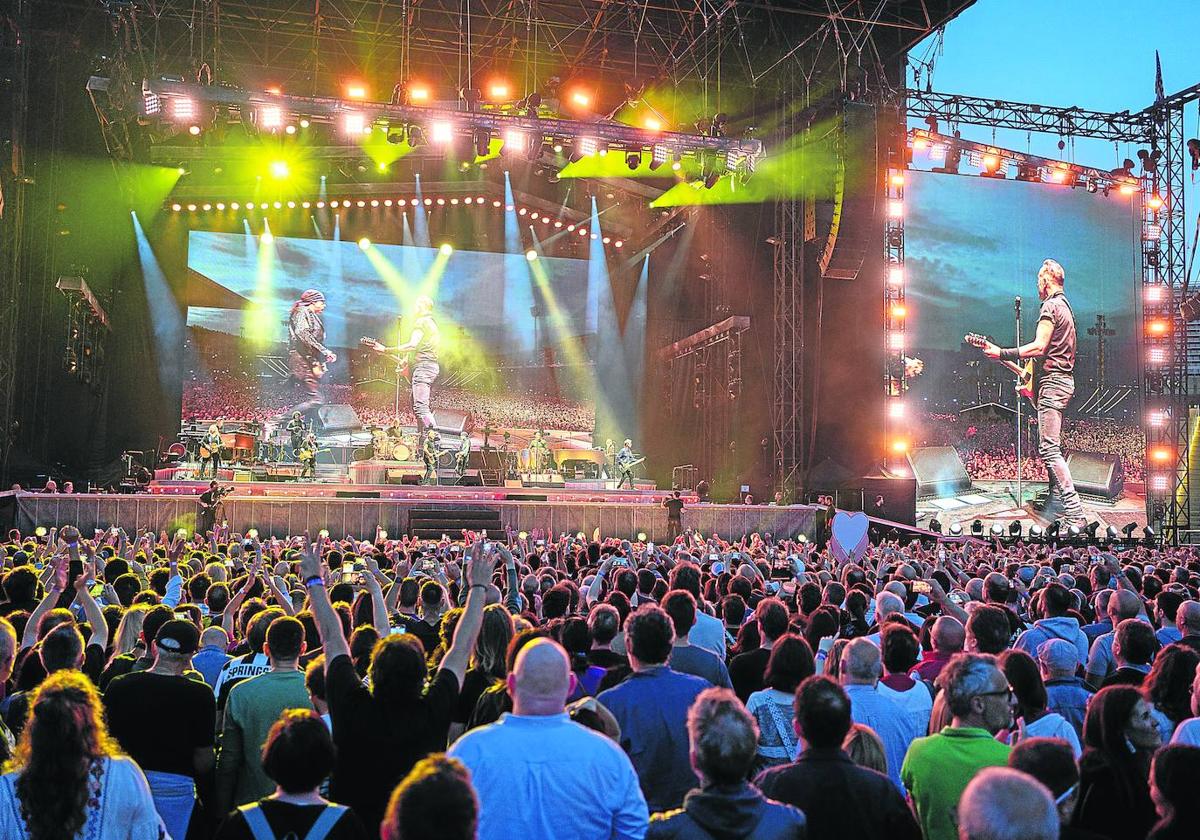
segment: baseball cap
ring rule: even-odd
[[[198,649],[200,634],[195,625],[190,621],[179,619],[171,619],[163,624],[159,629],[154,641],[159,649],[172,653],[183,655],[189,655],[195,653]]]
[[[1042,643],[1037,650],[1037,657],[1039,661],[1046,669],[1056,671],[1068,671],[1076,669],[1079,664],[1079,658],[1075,645],[1063,639],[1051,639]]]

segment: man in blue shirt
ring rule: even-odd
[[[593,838],[641,840],[648,826],[648,810],[630,760],[612,740],[570,720],[564,709],[565,701],[576,685],[566,653],[556,642],[540,638],[522,649],[508,678],[508,689],[513,699],[513,712],[502,715],[497,723],[473,730],[458,740],[448,752],[469,767],[480,807],[478,831],[479,840],[503,840],[507,838],[567,840]]]
[[[695,698],[710,685],[703,679],[674,671],[666,663],[671,654],[674,637],[672,622],[666,612],[656,605],[646,604],[630,615],[625,625],[628,656],[633,672],[624,682],[601,693],[596,699],[615,716],[621,730],[621,743],[632,761],[651,813],[679,807],[688,791],[699,784],[689,758],[689,738],[686,726],[688,712]]]
[[[889,776],[897,787],[903,789],[899,772],[912,740],[927,734],[918,729],[912,717],[895,702],[878,692],[877,684],[882,672],[881,651],[868,638],[859,638],[851,641],[845,649],[841,663],[840,681],[851,702],[851,713],[854,721],[870,727],[876,732],[883,744],[887,760]]]
[[[1058,713],[1072,725],[1081,741],[1087,705],[1093,693],[1077,674],[1080,662],[1073,644],[1062,639],[1052,639],[1042,643],[1038,648],[1037,657],[1047,696],[1047,711]]]
[[[667,593],[661,604],[671,618],[675,634],[675,640],[668,664],[674,670],[699,677],[718,687],[733,688],[725,663],[714,654],[690,643],[689,634],[695,623],[696,603],[692,595],[683,589]]]

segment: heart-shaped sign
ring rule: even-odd
[[[842,564],[855,562],[865,554],[869,546],[868,534],[869,518],[866,514],[859,512],[849,513],[840,511],[835,514],[832,523],[832,534],[830,542],[830,550],[835,559]]]

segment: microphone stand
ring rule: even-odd
[[[398,429],[400,426],[400,407],[401,377],[400,373],[403,365],[401,354],[397,353],[395,361],[394,376],[395,380],[394,393],[394,424]],[[402,334],[403,314],[397,317],[397,345],[403,344]]]
[[[1023,471],[1022,448],[1023,429],[1022,418],[1022,398],[1018,390],[1016,394],[1016,448],[1017,470],[1016,497],[1016,507],[1021,508],[1023,504]],[[1016,347],[1021,347],[1021,299],[1019,295],[1014,298]]]

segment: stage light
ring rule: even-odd
[[[897,454],[905,454],[908,450],[908,442],[903,439],[893,440],[892,447],[893,452]]]
[[[294,135],[296,132],[296,128],[293,124],[288,124],[285,128],[285,133],[289,135]]]
[[[361,199],[356,202],[356,206],[360,208],[362,208],[366,206],[365,200],[361,200]]]
[[[525,256],[528,262],[535,262],[538,258],[537,250],[531,249],[526,252]]]
[[[488,93],[491,100],[498,102],[510,99],[510,88],[507,82],[499,81],[494,81],[488,87]]]
[[[1160,427],[1164,425],[1169,415],[1165,410],[1150,410],[1147,414],[1147,424],[1153,427]]]
[[[259,124],[260,128],[269,129],[278,129],[282,124],[282,110],[277,106],[267,106],[259,109]]]
[[[912,147],[915,153],[925,150],[929,145],[928,141],[924,138],[918,137],[913,139]]]
[[[1137,192],[1137,188],[1131,184],[1122,184],[1118,189],[1119,194],[1123,196],[1130,196]]]
[[[282,202],[276,201],[273,206],[274,206],[274,209],[282,209]]]
[[[344,115],[342,124],[344,132],[349,135],[360,135],[364,133],[365,123],[365,118],[363,114],[358,112],[349,112]]]
[[[576,140],[575,148],[576,152],[579,156],[586,157],[596,153],[598,148],[597,142],[594,138],[588,137],[581,137]]]
[[[197,208],[198,207],[194,204],[189,204],[188,203],[187,208],[189,212],[195,212]]]
[[[903,202],[899,200],[890,200],[888,203],[888,215],[890,218],[897,219],[903,217]]]
[[[564,148],[562,144],[557,142],[553,144],[553,151],[557,154],[561,154]]]
[[[983,522],[979,519],[975,519],[971,524],[970,528],[973,535],[978,536],[982,536],[983,532]]]
[[[1164,319],[1155,319],[1147,322],[1147,331],[1150,335],[1157,336],[1161,336],[1166,335],[1169,329],[1169,322]]]
[[[1153,526],[1147,525],[1142,528],[1143,540],[1147,545],[1151,545],[1155,542],[1157,534]]]
[[[1058,521],[1054,521],[1045,529],[1045,536],[1047,540],[1055,540],[1059,537],[1061,526]]]
[[[182,208],[180,204],[176,203],[172,205],[172,210],[176,212],[180,212]]]
[[[387,163],[380,161],[376,167],[378,171],[386,173],[388,171],[388,167]]]
[[[459,199],[457,198],[451,198],[450,200],[450,204],[453,205],[458,205],[459,203]]]
[[[906,306],[898,304],[892,307],[891,313],[893,318],[902,319],[906,316]]]
[[[588,230],[585,228],[579,228],[577,232],[578,232],[580,236],[582,236],[586,237],[588,234]]]
[[[358,240],[358,244],[361,250],[365,251],[369,249],[371,245],[371,241],[368,237],[363,237]]]
[[[311,206],[311,202],[306,200],[302,202],[302,205],[301,205],[303,209],[309,209]]]
[[[1004,527],[998,522],[993,522],[989,530],[990,535],[995,538],[1001,538],[1004,534]]]
[[[535,211],[530,213],[530,219],[534,221],[536,221],[540,216],[540,214]]]
[[[576,229],[576,225],[570,223],[567,227],[567,231],[570,232],[574,232]]]
[[[173,118],[178,121],[187,121],[193,119],[197,112],[195,102],[189,98],[174,98],[170,100],[171,112]]]
[[[576,89],[570,93],[568,102],[574,107],[580,109],[585,109],[590,108],[592,101],[591,95],[586,91],[582,89]]]
[[[1036,524],[1031,524],[1029,531],[1029,538],[1033,540],[1040,540],[1043,536],[1043,530],[1041,526]]]
[[[625,159],[627,167],[631,170],[635,170],[640,166],[641,160],[641,152],[630,151],[626,153]]]
[[[1082,532],[1081,528],[1077,524],[1073,524],[1068,527],[1068,538],[1073,540],[1077,539],[1081,536]]]
[[[643,127],[648,130],[656,132],[662,130],[662,124],[660,120],[652,116],[644,118]]]
[[[963,528],[961,523],[956,522],[949,525],[949,534],[952,536],[961,536],[963,533]]]
[[[239,202],[233,202],[230,204],[230,208],[235,211],[239,210],[240,206]]]
[[[895,352],[903,352],[905,345],[905,341],[904,334],[900,332],[891,332],[889,340],[889,349]]]
[[[888,284],[893,287],[899,287],[903,285],[904,281],[904,271],[902,267],[898,265],[890,265],[888,272]]]
[[[1125,540],[1129,541],[1133,539],[1133,535],[1137,527],[1136,522],[1130,522],[1121,528],[1121,532]]]
[[[1158,223],[1149,223],[1144,226],[1142,239],[1146,242],[1155,242],[1161,238],[1162,232],[1162,226]]]
[[[905,413],[905,407],[903,402],[898,399],[893,399],[889,402],[888,409],[888,416],[893,419],[899,419],[904,417]]]
[[[503,151],[521,151],[525,148],[526,137],[523,131],[512,129],[507,129],[503,135]]]
[[[1054,183],[1061,184],[1066,180],[1066,170],[1059,168],[1053,168],[1049,174],[1050,181]]]
[[[436,204],[439,206],[445,206],[446,202],[445,198],[440,197],[436,199]]]
[[[226,205],[222,202],[218,202],[215,206],[218,211],[223,211],[226,209]]]
[[[1161,464],[1170,461],[1172,457],[1171,451],[1168,447],[1158,446],[1150,449],[1150,459]]]
[[[1144,292],[1144,298],[1147,303],[1157,303],[1163,301],[1165,294],[1165,288],[1161,285],[1150,285],[1145,287]]]
[[[618,240],[613,243],[615,248],[622,248],[624,244],[623,240]]]
[[[301,128],[307,129],[310,125],[310,121],[306,118],[302,118],[299,122],[300,129]]]
[[[611,238],[607,236],[604,236],[602,240],[603,244],[610,244],[611,240]]]
[[[1153,194],[1147,201],[1150,208],[1157,211],[1161,208],[1164,202],[1162,198],[1157,194]]]
[[[201,133],[201,129],[199,125],[191,125],[188,130],[191,136],[197,136]]]
[[[1167,348],[1163,347],[1151,347],[1148,352],[1147,360],[1150,365],[1164,365],[1167,361]]]
[[[431,206],[433,202],[431,198],[424,198],[422,203],[426,206]],[[415,201],[414,199],[414,205],[415,203],[416,199]]]
[[[937,534],[941,534],[943,531],[943,525],[935,516],[930,522],[928,527],[931,532]]]
[[[393,200],[389,198],[384,200],[383,203],[385,207],[389,207],[389,208],[393,206]]]
[[[1164,493],[1168,491],[1170,487],[1169,477],[1165,474],[1152,474],[1150,482],[1151,490],[1155,492]]]
[[[269,209],[269,207],[268,203],[264,202],[263,202],[259,205],[261,210],[265,210]]]
[[[527,208],[522,207],[517,211],[519,216],[525,216],[527,212]]]
[[[981,174],[986,177],[1004,177],[1001,171],[1001,160],[998,155],[988,153],[981,158],[981,164],[984,171]]]
[[[446,122],[436,122],[431,125],[430,137],[432,142],[442,144],[447,144],[451,142],[453,138],[453,132],[450,123]]]
[[[282,179],[287,178],[290,174],[290,169],[288,163],[282,160],[271,161],[269,166],[269,170],[272,177],[278,179]]]
[[[371,207],[376,208],[380,206],[380,203],[378,199],[372,199],[370,203]]]
[[[340,202],[338,200],[335,200],[331,201],[329,206],[332,208],[336,209],[340,206]]]
[[[450,256],[453,252],[453,246],[448,243],[443,243],[439,249],[441,255],[446,256]]]
[[[1009,524],[1008,530],[1009,537],[1014,540],[1020,540],[1022,528],[1020,521],[1015,520]]]
[[[903,186],[905,182],[905,177],[903,173],[897,172],[891,175],[891,185],[898,187]]]
[[[347,83],[346,90],[346,97],[349,99],[362,100],[367,98],[367,89],[362,83]]]
[[[260,241],[265,244],[269,244],[273,242],[274,237],[272,233],[268,230],[262,233],[260,237]]]
[[[673,171],[678,172],[682,170],[682,164],[680,160],[673,162],[671,167]]]

